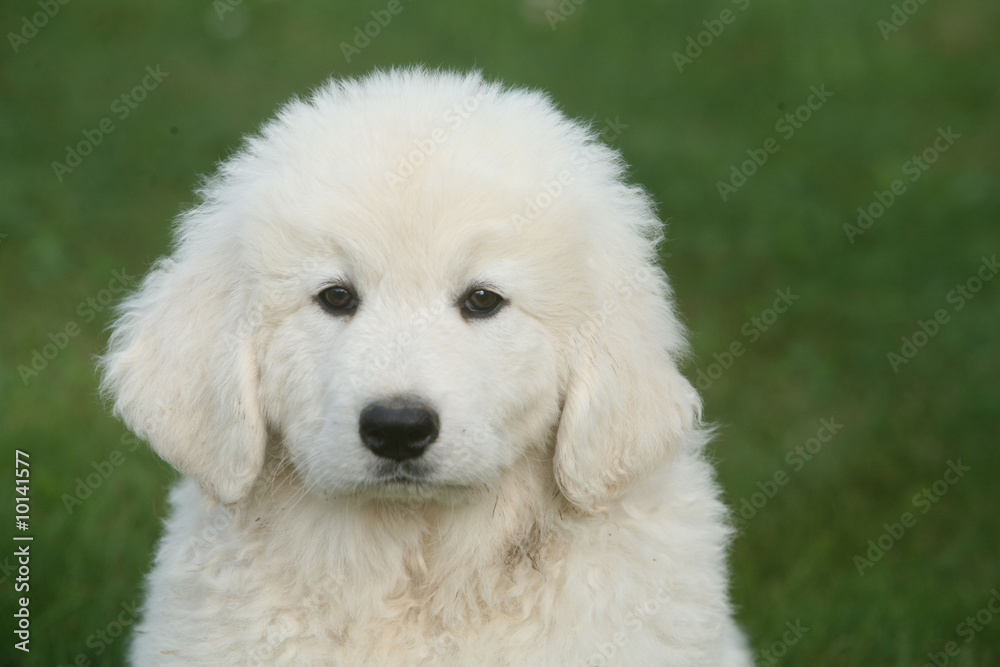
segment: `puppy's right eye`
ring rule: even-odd
[[[468,293],[461,307],[463,316],[467,318],[485,318],[491,316],[501,308],[506,302],[499,294],[485,288],[477,287]]]
[[[325,289],[318,294],[317,298],[321,306],[326,310],[332,314],[339,315],[351,315],[357,310],[358,302],[356,297],[352,291],[347,287],[342,285],[336,285]]]

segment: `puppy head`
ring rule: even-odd
[[[695,429],[699,399],[674,366],[683,341],[654,252],[660,224],[641,190],[623,185],[621,160],[584,128],[563,118],[543,96],[484,83],[480,77],[414,71],[376,74],[361,81],[332,82],[307,101],[294,101],[229,161],[203,191],[204,202],[180,219],[175,254],[158,264],[122,308],[103,361],[105,391],[115,398],[115,411],[168,461],[225,503],[245,496],[261,470],[269,434],[274,435],[308,488],[328,496],[368,494],[383,498],[428,493],[441,498],[489,486],[520,459],[552,457],[557,484],[567,498],[583,510],[600,509],[647,469],[665,460]]]

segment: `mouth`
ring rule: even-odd
[[[426,486],[430,484],[430,471],[428,466],[412,461],[397,462],[393,461],[386,461],[379,464],[374,474],[374,484],[381,486]]]
[[[367,482],[354,491],[364,497],[381,501],[397,502],[409,505],[420,504],[430,501],[438,501],[452,503],[464,503],[475,497],[483,489],[462,484],[456,484],[435,478],[433,467],[416,461],[406,461],[400,462],[386,461],[379,464]]]
[[[442,490],[432,479],[428,467],[411,461],[400,462],[386,461],[379,464],[363,486],[355,489],[355,493],[361,497],[380,502],[398,503],[411,506],[415,503],[422,503],[439,495]]]

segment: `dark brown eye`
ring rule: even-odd
[[[356,311],[358,303],[355,294],[348,288],[341,285],[337,285],[325,289],[319,293],[317,297],[320,304],[324,309],[333,314],[340,315],[351,315]]]
[[[463,315],[468,318],[476,318],[487,317],[495,313],[506,303],[502,297],[496,293],[483,288],[477,288],[469,292],[462,306]]]

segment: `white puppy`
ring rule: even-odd
[[[727,594],[727,515],[703,452],[699,397],[675,366],[685,344],[656,255],[662,227],[644,190],[624,182],[624,162],[586,127],[564,117],[544,95],[485,82],[480,76],[409,70],[329,83],[309,98],[288,103],[203,189],[203,202],[180,218],[174,253],[158,263],[122,309],[102,363],[105,389],[120,417],[186,477],[171,494],[173,509],[148,584],[148,596],[130,655],[135,665],[629,665],[749,665],[749,657],[732,619]]]

